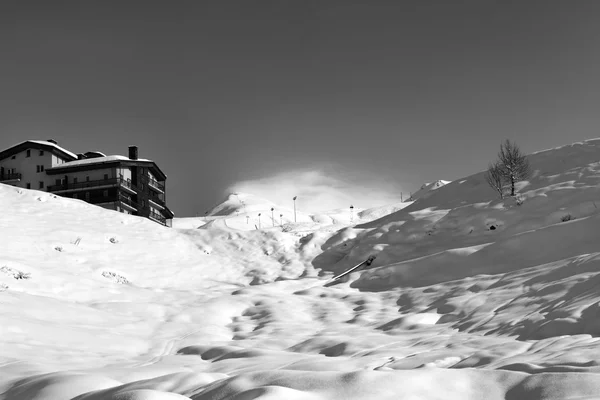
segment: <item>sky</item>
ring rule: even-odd
[[[109,154],[127,154],[127,145],[138,145],[141,157],[153,159],[167,175],[167,202],[177,216],[203,215],[233,190],[258,191],[273,201],[291,206],[290,191],[298,195],[298,208],[308,207],[316,186],[332,194],[322,207],[338,208],[351,201],[355,207],[377,206],[418,190],[423,183],[439,179],[453,180],[481,171],[494,159],[502,139],[513,139],[527,153],[600,136],[597,132],[600,121],[600,2],[585,1],[355,1],[351,0],[195,1],[56,1],[3,1],[0,5],[0,149],[27,139],[54,139],[73,152],[96,150]]]

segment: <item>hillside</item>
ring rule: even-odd
[[[595,399],[599,390],[600,335],[600,242],[596,227],[600,222],[600,138],[531,154],[532,178],[519,184],[519,198],[498,199],[480,172],[455,181],[426,185],[413,202],[365,210],[335,210],[317,215],[303,214],[296,224],[288,219],[279,224],[268,219],[271,207],[289,214],[289,209],[251,195],[231,195],[204,219],[176,221],[175,229],[42,192],[0,186],[0,206],[7,211],[0,222],[0,351],[0,400],[187,399],[396,399],[400,397],[424,399]],[[324,287],[330,276],[362,261],[372,254],[378,257],[366,271],[353,272],[344,283]],[[246,215],[267,214],[266,227],[249,227]]]
[[[320,229],[347,226],[367,222],[408,206],[412,202],[402,202],[366,209],[359,208],[337,209],[315,213],[307,212],[298,209],[294,211],[293,204],[291,208],[277,204],[266,199],[246,193],[231,193],[223,201],[207,212],[205,216],[174,218],[173,227],[177,229],[194,229],[202,227],[216,226],[244,231],[262,229],[275,228],[279,230],[283,227],[288,231],[292,230],[298,232],[313,232]]]
[[[432,192],[450,183],[450,181],[440,180],[432,182],[423,184],[418,191],[412,194],[409,200],[414,201],[426,197],[431,196]]]

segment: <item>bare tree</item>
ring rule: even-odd
[[[507,139],[506,141],[501,144],[501,148],[498,154],[498,162],[501,166],[501,170],[508,184],[510,184],[511,192],[510,196],[515,196],[515,186],[516,182],[526,179],[530,176],[531,172],[529,163],[526,156],[522,154],[518,146],[514,143]]]
[[[490,163],[487,171],[485,175],[485,179],[490,186],[499,193],[501,199],[505,198],[504,197],[505,177],[502,164],[497,160],[494,164]]]

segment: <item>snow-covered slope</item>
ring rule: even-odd
[[[576,333],[596,334],[596,325],[589,325],[589,280],[595,276],[600,245],[596,228],[600,222],[600,139],[535,154],[529,158],[534,174],[529,181],[520,183],[520,198],[498,199],[484,181],[483,173],[446,185],[427,198],[422,198],[403,210],[354,228],[361,232],[352,242],[347,254],[332,270],[340,270],[353,264],[372,252],[379,255],[371,270],[363,274],[352,286],[367,291],[402,287],[402,298],[420,298],[410,302],[412,308],[422,301],[421,307],[427,310],[436,309],[439,315],[453,320],[452,326],[478,332],[498,331],[528,339]],[[472,291],[464,282],[475,285]],[[574,290],[583,280],[587,283]],[[431,304],[444,304],[441,309]],[[326,250],[319,258],[327,258]]]
[[[331,230],[331,226],[343,226],[364,223],[396,211],[408,206],[412,202],[404,202],[367,209],[358,208],[337,209],[315,213],[302,211],[287,207],[274,203],[269,200],[245,193],[232,193],[221,203],[216,206],[203,217],[192,217],[174,218],[173,227],[177,229],[195,229],[206,225],[226,227],[244,231],[251,230],[274,228],[280,229],[284,227],[286,231],[295,231],[312,232],[326,227]]]
[[[339,210],[269,227],[270,208],[286,209],[262,199],[243,203],[231,197],[196,230],[198,220],[180,229],[167,229],[149,221],[43,193],[0,186],[0,206],[5,211],[0,226],[0,399],[113,399],[400,399],[592,399],[600,390],[598,361],[600,324],[600,237],[598,233],[600,197],[600,139],[532,154],[533,177],[519,185],[520,197],[500,200],[479,173],[430,190],[414,202],[368,210]],[[328,276],[364,260],[370,253],[378,256],[369,270],[354,272],[341,284],[325,288]],[[246,229],[246,214],[267,214],[266,227]]]
[[[440,180],[432,182],[423,184],[418,191],[412,194],[409,201],[416,201],[416,200],[430,196],[432,192],[446,185],[452,181]]]
[[[263,212],[273,207],[279,208],[280,206],[267,200],[247,193],[230,193],[224,201],[208,212],[208,216],[230,216],[243,213],[254,213]]]
[[[310,215],[299,210],[294,214],[293,204],[289,207],[281,206],[270,201],[251,194],[243,193],[232,193],[227,196],[225,200],[214,207],[202,217],[175,218],[173,226],[180,229],[186,229],[197,228],[209,222],[220,226],[224,226],[241,230],[253,230],[278,226],[294,222],[294,217],[298,223],[310,223],[314,221]]]

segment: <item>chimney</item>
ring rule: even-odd
[[[53,139],[47,139],[47,141],[54,144],[58,144],[57,141],[56,141]]]
[[[138,147],[136,146],[129,146],[129,159],[133,160],[137,160],[138,158]]]

